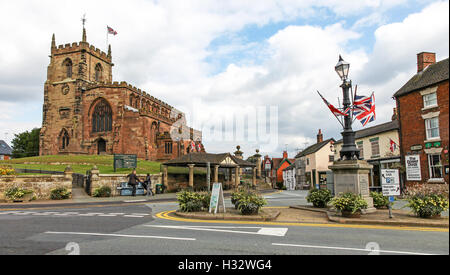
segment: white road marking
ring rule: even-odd
[[[124,217],[129,217],[138,218],[142,218],[145,216],[135,215],[124,215]]]
[[[272,245],[277,246],[299,247],[308,248],[328,249],[329,250],[343,250],[356,251],[373,252],[372,250],[368,249],[355,248],[341,247],[318,246],[310,245],[289,244],[272,243]],[[435,254],[422,253],[416,252],[396,251],[383,250],[379,250],[378,252],[383,253],[401,254],[416,255],[437,255]]]
[[[214,226],[210,227],[192,226],[174,226],[152,225],[144,225],[142,226],[149,227],[159,228],[176,229],[186,230],[203,231],[222,232],[226,233],[247,234],[256,235],[277,236],[281,237],[286,235],[288,228],[275,228],[253,227],[220,227]],[[227,229],[261,229],[257,232],[242,231],[232,230],[225,230]]]
[[[44,233],[46,234],[50,234],[67,235],[77,235],[98,236],[105,236],[114,237],[133,238],[137,238],[158,239],[179,240],[180,240],[193,241],[197,240],[194,238],[181,238],[175,237],[157,236],[137,235],[132,235],[114,234],[94,233],[74,232],[54,232],[48,231]]]
[[[109,213],[109,215],[125,215],[125,213]]]
[[[126,203],[141,202],[145,202],[148,200],[125,200],[127,201],[122,201]]]
[[[100,217],[115,217],[118,215],[108,214],[105,214],[101,215],[97,215]]]
[[[145,216],[147,216],[151,214],[141,213],[132,213],[131,215]]]
[[[37,212],[15,212],[17,213],[13,213],[13,215],[30,215],[35,213]]]
[[[16,213],[12,211],[7,211],[9,212],[0,212],[0,215],[6,215]]]

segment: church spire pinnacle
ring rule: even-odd
[[[56,48],[55,35],[54,33],[52,36],[52,39],[51,48]]]
[[[81,19],[83,26],[82,42],[87,42],[87,37],[86,33],[85,24],[87,20],[85,14],[84,14],[82,19]]]
[[[112,56],[111,47],[110,43],[108,47],[108,52],[107,57],[111,58]]]

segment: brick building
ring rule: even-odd
[[[204,151],[201,132],[186,126],[184,114],[169,105],[139,89],[124,82],[112,82],[112,55],[110,46],[106,54],[88,43],[86,37],[86,31],[83,27],[82,42],[56,46],[54,34],[52,38],[50,62],[47,72],[47,79],[44,86],[43,121],[40,136],[40,155],[73,154],[135,154],[140,158],[150,160],[168,160],[185,154],[191,151]]]
[[[395,93],[394,97],[396,100],[400,125],[400,142],[402,163],[406,164],[406,185],[417,183],[449,183],[449,177],[448,173],[449,165],[448,155],[449,137],[449,58],[436,63],[435,53],[422,52],[417,55],[418,71],[404,86]],[[417,160],[408,162],[405,160]]]

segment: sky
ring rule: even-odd
[[[86,14],[87,41],[102,50],[107,51],[106,25],[114,28],[118,33],[107,40],[112,45],[113,66],[113,81],[126,81],[186,113],[189,125],[203,131],[203,139],[206,150],[213,153],[233,152],[238,144],[246,157],[254,154],[258,148],[264,156],[281,157],[283,150],[288,150],[290,157],[306,146],[315,143],[318,130],[322,129],[325,138],[341,139],[341,127],[315,91],[320,92],[331,103],[338,107],[338,98],[342,100],[341,81],[334,69],[340,55],[351,64],[349,76],[361,96],[375,93],[377,118],[368,127],[390,121],[395,103],[392,97],[417,71],[417,54],[424,51],[435,53],[438,61],[449,57],[449,1],[415,0],[363,0],[357,1],[313,0],[197,0],[65,1],[0,1],[0,10],[4,11],[0,19],[0,138],[10,143],[15,134],[41,126],[42,118],[43,90],[49,58],[52,33],[56,36],[56,45],[81,41],[82,32],[81,17]],[[354,123],[354,130],[363,129],[359,122]]]

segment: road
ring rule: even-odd
[[[235,222],[215,223],[206,221],[193,223],[188,221],[162,219],[158,213],[177,209],[176,203],[148,203],[82,207],[0,211],[0,254],[93,254],[143,254],[166,255],[314,255],[367,254],[371,253],[388,254],[449,254],[449,237],[448,230],[428,231],[386,229],[378,227],[360,228],[356,226],[336,227],[331,225],[303,224],[295,225],[285,224]],[[272,207],[285,207],[290,205],[306,203],[304,191],[286,191],[265,196]]]

